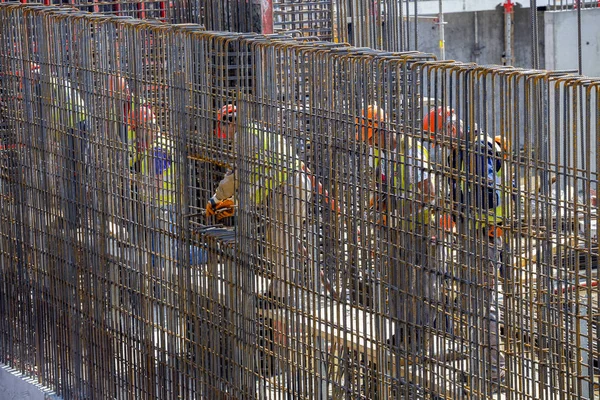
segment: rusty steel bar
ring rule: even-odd
[[[256,398],[260,399],[419,398],[595,398],[599,397],[597,183],[600,84],[597,80],[564,73],[438,60],[433,55],[413,51],[393,52],[324,41],[293,32],[270,35],[206,31],[200,25],[167,23],[37,5],[0,4],[0,102],[3,125],[0,146],[0,361],[39,381],[65,398]],[[367,17],[357,22],[371,42],[388,28]],[[367,3],[352,0],[346,10],[331,10],[328,21]],[[230,17],[222,1],[205,12]],[[407,49],[414,37],[398,38],[398,50]],[[317,11],[304,2],[299,9]]]

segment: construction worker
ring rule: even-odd
[[[492,390],[499,389],[505,373],[505,360],[500,348],[498,324],[501,289],[498,280],[501,261],[501,251],[503,247],[502,228],[508,197],[504,195],[505,189],[503,166],[503,148],[493,138],[475,131],[470,132],[452,109],[441,107],[433,107],[423,119],[423,130],[429,133],[434,146],[439,146],[444,153],[442,161],[449,170],[447,177],[448,198],[453,218],[462,239],[462,249],[459,257],[461,264],[467,267],[468,271],[461,281],[470,283],[462,285],[462,295],[469,299],[463,304],[471,314],[470,323],[470,341],[473,346],[472,368],[470,372],[472,376],[480,376],[492,382]]]
[[[424,341],[424,335],[420,331],[425,327],[433,325],[435,315],[430,308],[437,295],[437,276],[435,266],[430,255],[430,205],[434,198],[433,191],[433,178],[429,172],[429,155],[427,150],[419,141],[404,134],[395,132],[387,127],[387,116],[384,111],[375,105],[370,105],[363,112],[359,122],[359,139],[367,142],[370,147],[369,163],[375,174],[375,185],[371,201],[372,207],[376,209],[380,215],[374,223],[386,225],[377,231],[385,243],[381,250],[388,259],[389,295],[390,313],[394,320],[396,329],[390,342],[394,347],[402,346],[406,351],[409,341],[423,349],[424,343],[417,344],[417,340]]]
[[[115,121],[117,125],[117,132],[120,142],[127,145],[129,154],[135,154],[133,147],[135,140],[135,129],[131,128],[131,123],[136,121],[132,118],[134,105],[131,91],[125,78],[118,74],[108,76],[108,97],[112,100],[111,119]]]
[[[135,131],[136,141],[135,145],[136,159],[135,167],[139,174],[138,182],[141,200],[147,202],[151,207],[151,214],[154,220],[151,226],[153,226],[152,249],[156,257],[167,262],[167,268],[160,272],[173,274],[174,266],[170,265],[174,260],[184,261],[177,252],[180,247],[181,234],[177,232],[178,205],[177,198],[182,195],[177,183],[177,170],[182,165],[176,157],[176,151],[173,139],[168,133],[160,129],[155,115],[149,105],[143,104],[134,112],[131,125]],[[190,246],[190,261],[192,265],[202,264],[206,262],[206,256],[203,250],[194,246]]]
[[[40,80],[41,70],[40,65],[32,62],[28,73],[16,72],[19,77],[19,97],[28,103],[27,110],[40,119],[40,128],[43,132],[44,142],[48,156],[48,161],[45,167],[50,190],[54,192],[51,198],[53,202],[52,207],[60,209],[61,213],[56,213],[58,225],[64,228],[76,229],[80,223],[82,210],[90,209],[83,206],[93,199],[86,191],[86,183],[93,174],[90,150],[87,134],[88,130],[87,111],[83,100],[79,92],[69,80],[50,74],[49,79],[44,81]]]
[[[274,301],[269,304],[276,306],[295,297],[291,292],[297,286],[307,249],[301,228],[306,217],[307,204],[312,197],[310,180],[303,164],[293,153],[291,148],[280,134],[270,132],[264,127],[255,122],[244,128],[245,136],[237,132],[237,108],[229,103],[220,110],[220,132],[227,137],[240,142],[236,147],[245,146],[247,153],[253,155],[251,159],[247,160],[251,170],[242,191],[238,193],[239,180],[236,169],[228,171],[218,185],[215,192],[206,205],[206,215],[220,219],[234,215],[237,204],[233,197],[261,212],[265,223],[265,257],[274,273],[267,295]]]
[[[241,151],[237,155],[238,164],[249,166],[243,171],[229,170],[206,205],[206,213],[208,217],[216,215],[218,219],[234,215],[237,207],[244,207],[245,214],[244,223],[257,219],[259,225],[252,234],[257,238],[265,234],[260,249],[266,264],[259,269],[268,273],[271,279],[266,295],[258,297],[258,308],[303,307],[306,290],[302,290],[305,264],[308,260],[310,235],[302,230],[312,196],[310,179],[304,166],[292,151],[291,147],[280,134],[271,132],[256,121],[245,126],[239,123],[236,106],[226,105],[221,110],[220,124],[222,133],[237,143],[233,148]],[[288,359],[292,356],[289,337],[299,335],[303,330],[300,318],[289,322],[279,316],[272,321],[279,326],[274,329],[273,350],[276,359]],[[307,389],[305,372],[296,365],[281,364],[282,369],[277,372],[287,377],[290,389],[300,397]],[[303,341],[296,338],[298,344]],[[244,229],[253,228],[246,225]]]
[[[48,143],[51,148],[50,155],[52,167],[57,173],[59,181],[57,187],[61,193],[67,226],[75,229],[85,217],[82,213],[86,210],[91,210],[88,206],[94,202],[93,193],[86,193],[87,182],[93,181],[94,170],[91,162],[93,158],[88,136],[88,130],[87,109],[79,92],[69,80],[52,76],[50,80],[50,110],[51,122],[49,128]]]
[[[237,110],[236,106],[232,104],[225,104],[219,111],[217,115],[217,123],[215,131],[215,135],[220,139],[233,140],[235,135],[235,130],[230,123],[235,117]]]

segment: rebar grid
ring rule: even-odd
[[[177,26],[55,8],[2,4],[0,8],[1,102],[9,134],[2,137],[0,245],[0,361],[35,378],[65,398],[167,399],[176,398],[426,398],[589,399],[599,397],[597,191],[598,81],[576,75],[434,60],[432,55],[415,52],[391,53],[291,36],[206,32],[194,25]],[[214,211],[206,203],[215,194],[232,195],[232,204]]]
[[[49,6],[54,5],[78,9],[82,11],[149,20],[158,20],[171,23],[191,23],[200,24],[211,30],[243,32],[257,32],[261,31],[260,8],[259,3],[242,0],[178,0],[172,1],[160,0],[34,0],[18,0],[22,3],[37,3]],[[0,0],[1,3],[8,0]]]

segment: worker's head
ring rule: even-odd
[[[231,104],[225,104],[219,111],[217,115],[217,121],[216,134],[218,138],[222,139],[226,139],[233,140],[235,134],[236,126],[237,109],[235,105]]]
[[[387,117],[384,111],[376,105],[369,105],[366,109],[362,110],[361,117],[356,118],[357,128],[356,139],[371,144],[376,144],[373,142],[379,142],[378,137],[384,128]]]
[[[109,96],[114,97],[120,100],[130,100],[130,91],[129,87],[125,78],[117,74],[118,75],[109,75]]]
[[[143,104],[142,106],[136,107],[129,112],[128,123],[131,130],[135,131],[136,140],[138,146],[138,150],[145,150],[153,142],[154,138],[159,132],[156,117],[149,105]]]
[[[444,139],[449,140],[454,144],[458,141],[452,139],[463,138],[463,125],[462,121],[458,119],[453,109],[446,107],[434,107],[424,116],[423,123],[423,131],[428,132],[431,140],[435,143]]]
[[[505,159],[508,158],[510,146],[508,137],[502,135],[498,135],[494,137],[494,139],[495,143],[499,146]]]

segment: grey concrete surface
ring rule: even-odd
[[[60,397],[57,396],[50,391],[42,387],[29,378],[26,377],[22,374],[0,363],[0,400],[60,400]]]
[[[578,69],[577,23],[577,12],[573,10],[566,11],[546,12],[544,18],[546,45],[545,49],[546,69]],[[600,9],[581,9],[582,29],[582,74],[591,77],[600,77]]]
[[[451,13],[444,14],[445,26],[446,59],[474,62],[484,65],[504,63],[503,55],[505,50],[504,29],[505,24],[504,9],[499,6],[494,10],[490,11]],[[514,42],[515,66],[528,68],[532,67],[532,22],[529,8],[515,7],[514,12]],[[439,57],[439,25],[429,21],[419,21],[418,26],[418,50],[432,53]],[[538,44],[540,51],[540,65],[544,67],[544,20],[543,12],[538,12]],[[477,20],[477,39],[475,33],[475,24]]]

